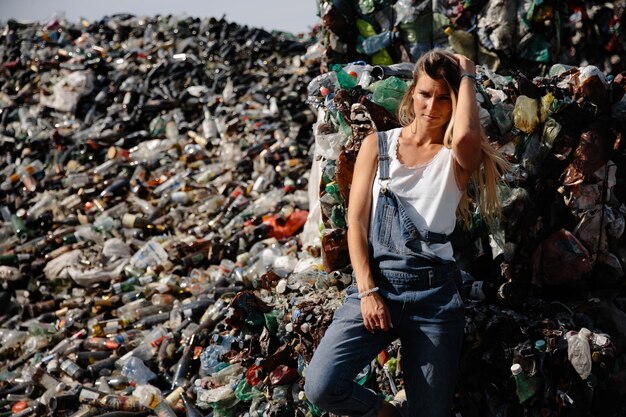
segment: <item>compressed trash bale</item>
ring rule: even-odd
[[[621,160],[623,127],[603,113],[604,122],[593,123],[599,107],[591,101],[607,95],[591,92],[574,100],[578,85],[572,74],[589,72],[584,68],[572,68],[552,78],[530,78],[520,71],[507,79],[479,66],[478,73],[487,75],[477,86],[477,98],[483,107],[490,109],[501,101],[506,101],[510,109],[526,100],[534,104],[532,125],[524,123],[524,131],[513,125],[513,112],[498,114],[499,119],[508,117],[509,129],[501,129],[507,124],[491,115],[481,120],[495,146],[500,148],[514,165],[505,179],[512,189],[501,188],[505,214],[496,228],[485,231],[481,225],[474,225],[467,237],[473,244],[473,251],[455,245],[459,264],[464,266],[464,283],[469,301],[467,312],[470,316],[465,336],[473,342],[464,350],[469,362],[473,353],[479,356],[487,348],[490,356],[479,359],[483,366],[494,366],[494,373],[477,379],[470,369],[461,373],[460,384],[481,399],[472,401],[460,394],[455,410],[472,415],[494,415],[494,403],[510,410],[519,409],[519,400],[510,400],[510,393],[515,394],[515,387],[510,387],[510,363],[505,349],[491,348],[504,341],[510,349],[523,341],[524,334],[501,334],[485,345],[480,332],[476,333],[476,326],[482,326],[495,310],[498,318],[509,317],[524,330],[532,316],[539,322],[541,317],[561,317],[559,312],[549,306],[547,300],[561,300],[571,306],[596,285],[602,288],[619,288],[617,276],[623,277],[623,269],[617,260],[618,249],[607,244],[609,233],[619,233],[622,215],[612,217],[623,201],[614,199],[615,182],[612,178],[614,160]],[[342,155],[354,154],[362,134],[361,119],[350,118],[345,109],[354,107],[354,96],[359,93],[359,86],[343,89],[336,85],[335,91],[328,91],[334,98],[331,106],[328,101],[316,104],[325,110],[326,134],[332,134],[332,127],[346,135],[344,149],[330,158],[322,157],[320,203],[329,205],[346,204],[346,199],[328,201],[328,181],[337,181],[342,168]],[[555,392],[553,377],[576,380],[577,376],[570,373],[563,350],[555,347],[564,341],[565,329],[574,329],[581,324],[573,320],[558,330],[547,326],[526,342],[529,347],[541,341],[551,346],[543,357],[559,370],[553,376],[538,375],[539,352],[532,350],[522,354],[536,364],[532,376],[540,384],[532,397],[526,397],[522,407],[535,410],[548,409],[557,414],[554,397],[543,403],[545,392]],[[350,272],[349,264],[328,262],[345,256],[335,257],[342,248],[329,245],[324,267]],[[326,236],[336,236],[341,231],[328,215],[322,215]],[[576,184],[568,182],[576,166],[585,167],[579,160],[590,161],[584,175],[578,175]],[[598,405],[592,405],[578,393],[577,410],[603,409]],[[616,396],[610,388],[600,395]],[[344,70],[356,68],[354,63],[344,65]],[[502,386],[497,394],[489,386]],[[338,188],[350,189],[348,181]],[[592,88],[607,88],[601,83]]]
[[[492,1],[485,2],[433,1],[414,2],[402,0],[385,2],[371,2],[365,7],[358,1],[320,1],[321,22],[326,34],[319,42],[324,50],[322,68],[324,72],[334,64],[362,61],[372,64],[388,65],[399,62],[413,62],[428,49],[440,46],[451,47],[455,52],[476,57],[475,61],[493,70],[517,68],[530,75],[544,75],[552,64],[560,63],[575,66],[585,62],[615,74],[623,71],[624,33],[618,29],[624,22],[624,2],[591,4],[540,2],[514,2]]]

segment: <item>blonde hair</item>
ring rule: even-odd
[[[501,181],[501,173],[510,170],[510,165],[497,150],[491,146],[484,132],[481,127],[481,148],[483,157],[480,167],[471,173],[469,183],[464,192],[457,210],[458,215],[467,229],[471,228],[473,213],[470,207],[472,201],[476,206],[478,215],[489,225],[493,225],[495,221],[501,217],[502,208],[498,196],[498,185]],[[444,79],[449,86],[452,105],[451,117],[444,134],[444,146],[451,147],[457,103],[457,98],[460,84],[459,65],[456,57],[447,51],[434,49],[421,56],[416,63],[413,73],[413,83],[403,97],[398,109],[398,119],[403,127],[407,127],[414,121],[415,117],[413,102],[413,94],[417,79],[421,74],[425,74],[434,79]],[[473,191],[473,198],[469,197]]]

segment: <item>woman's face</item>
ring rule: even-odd
[[[452,110],[452,100],[448,86],[444,79],[436,80],[421,72],[416,82],[413,94],[414,110],[416,118],[416,123],[423,125],[428,128],[436,128],[446,126],[451,118]]]

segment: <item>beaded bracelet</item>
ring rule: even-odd
[[[362,292],[358,294],[358,298],[361,299],[379,290],[379,287],[376,287],[369,289]]]

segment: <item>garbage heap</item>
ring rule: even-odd
[[[301,394],[302,370],[320,330],[316,325],[341,302],[335,283],[338,276],[324,273],[320,260],[303,250],[297,234],[307,219],[309,202],[307,186],[314,114],[306,103],[306,86],[317,72],[305,54],[310,41],[211,18],[116,15],[93,22],[70,23],[62,18],[43,23],[6,22],[1,34],[0,121],[0,284],[0,414],[13,416],[116,415],[229,415],[277,413],[308,408]]]
[[[340,196],[329,179],[343,175],[325,165],[346,149],[356,152],[359,138],[372,128],[385,129],[396,125],[392,100],[402,92],[409,66],[340,67],[322,76],[338,81],[320,81],[315,43],[215,19],[118,15],[73,25],[62,19],[40,24],[9,21],[2,32],[0,203],[0,281],[0,411],[7,416],[260,415],[322,415],[302,393],[307,363],[342,300],[341,289],[352,281],[348,265],[329,267],[331,259],[320,253],[328,229],[342,230],[343,202],[327,201],[319,190]],[[509,152],[516,149],[536,166],[511,157],[519,166],[509,180],[507,216],[497,231],[478,226],[455,240],[469,295],[464,367],[455,407],[459,415],[522,415],[539,409],[545,415],[617,415],[623,407],[623,301],[618,270],[609,283],[599,281],[598,265],[616,266],[593,257],[599,250],[587,248],[592,269],[571,282],[550,282],[550,274],[537,274],[542,286],[530,285],[527,259],[534,248],[561,225],[585,245],[571,221],[584,211],[567,205],[563,195],[580,196],[585,185],[602,184],[589,174],[577,185],[563,182],[557,171],[575,162],[584,128],[597,119],[608,129],[615,117],[623,122],[623,101],[618,95],[624,79],[616,77],[605,90],[581,83],[583,67],[555,74],[554,84],[498,76],[485,70],[483,110],[490,139]],[[544,119],[526,133],[512,112],[531,86],[556,97],[548,113],[562,128],[541,158],[525,150],[543,146]],[[360,373],[357,380],[389,397],[402,387],[402,358],[396,342]],[[613,161],[615,181],[601,200],[604,213],[623,199],[623,143],[614,137],[603,158]],[[359,99],[368,73],[373,81],[387,81],[376,101]],[[621,237],[606,233],[606,252],[615,255],[623,267]],[[609,95],[613,113],[598,105],[594,91]],[[568,234],[570,258],[586,265]],[[527,221],[537,225],[529,243]],[[582,288],[598,298],[577,297]],[[562,210],[544,208],[544,199]],[[516,366],[517,386],[509,367]]]
[[[624,233],[626,166],[624,136],[626,132],[626,74],[608,77],[595,66],[574,67],[558,64],[551,67],[547,76],[530,79],[517,70],[514,76],[502,76],[478,65],[477,99],[480,104],[481,123],[489,141],[512,165],[499,190],[505,217],[492,228],[476,220],[469,231],[458,226],[451,239],[463,276],[467,309],[466,335],[461,375],[457,389],[456,416],[521,416],[620,415],[626,410],[624,400],[625,319],[624,268],[626,260]],[[346,217],[354,165],[362,140],[370,133],[400,126],[395,116],[401,99],[412,79],[413,64],[402,63],[379,67],[359,62],[343,65],[336,64],[308,84],[309,103],[320,112],[314,128],[317,166],[312,170],[311,183],[319,182],[319,200],[312,203],[311,215],[318,215],[324,226],[320,237],[325,271],[349,270]],[[383,378],[379,389],[392,396],[399,387],[398,380]],[[391,365],[401,376],[400,354]],[[389,353],[378,363],[384,366]]]
[[[560,63],[571,65],[595,65],[605,72],[617,74],[626,68],[623,58],[626,44],[623,29],[625,21],[624,1],[609,2],[597,1],[580,2],[526,1],[394,0],[375,0],[341,1],[318,0],[318,8],[323,27],[323,35],[319,48],[324,57],[324,65],[361,61],[376,65],[387,65],[400,62],[414,62],[424,52],[435,47],[450,45],[476,62],[493,70],[518,68],[528,75],[546,75],[551,64]]]

